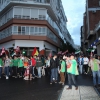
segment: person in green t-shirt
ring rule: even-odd
[[[78,75],[77,63],[75,59],[75,57],[76,56],[72,55],[70,57],[70,63],[69,61],[70,64],[67,65],[67,69],[68,76],[68,80],[69,88],[68,86],[67,90],[72,89],[72,81],[73,81],[75,88],[75,90],[78,90],[78,87],[76,81],[76,77],[75,79],[76,75]],[[68,67],[68,65],[70,65],[70,67]]]
[[[15,55],[14,57],[13,64],[13,77],[17,78],[17,74],[18,64],[18,59]]]
[[[23,73],[24,63],[22,59],[22,57],[21,55],[18,61],[18,65],[19,73],[19,78],[23,77]]]
[[[0,77],[1,79],[2,72],[2,68],[4,64],[3,65],[3,61],[0,56]]]
[[[60,57],[60,66],[61,66],[59,71],[60,75],[60,80],[59,84],[60,84],[64,85],[65,81],[65,67],[66,63],[65,62],[63,59],[63,57]]]
[[[100,63],[100,60],[96,59],[95,59],[94,55],[92,58],[91,56],[89,63],[89,68],[90,66],[93,74],[93,81],[94,87],[97,87],[97,85],[100,86],[100,65],[99,67]],[[97,83],[96,79],[96,75],[98,79],[98,83]]]

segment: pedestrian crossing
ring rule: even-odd
[[[91,86],[79,86],[77,91],[76,89],[75,91],[75,89],[74,85],[71,90],[67,90],[65,89],[69,86],[65,86],[61,96],[60,100],[100,100],[100,99],[94,88]]]

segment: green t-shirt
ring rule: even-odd
[[[13,62],[13,66],[18,66],[18,59],[14,59]]]
[[[19,59],[18,63],[18,67],[23,67],[24,66],[23,61],[22,59]]]
[[[77,68],[77,63],[75,59],[74,59],[72,60],[71,61],[71,67],[67,69],[67,72],[71,74],[78,75],[79,74]]]
[[[4,66],[3,65],[3,62],[1,58],[0,60],[0,67]]]
[[[61,72],[65,72],[65,64],[66,66],[65,61],[62,60],[61,65]]]
[[[10,67],[13,67],[13,59],[10,59]]]
[[[94,67],[93,71],[98,71],[98,64],[97,60],[95,60],[93,61]]]

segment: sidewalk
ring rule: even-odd
[[[97,93],[93,87],[94,86],[79,86],[78,90],[75,90],[75,89],[74,85],[71,90],[67,90],[65,89],[69,86],[66,85],[64,88],[64,89],[61,96],[60,100],[100,100],[100,99]]]

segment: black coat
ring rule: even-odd
[[[57,61],[58,63],[57,59],[53,60],[55,59],[51,59],[50,62],[50,66],[51,70],[53,68],[58,68],[58,66]]]

